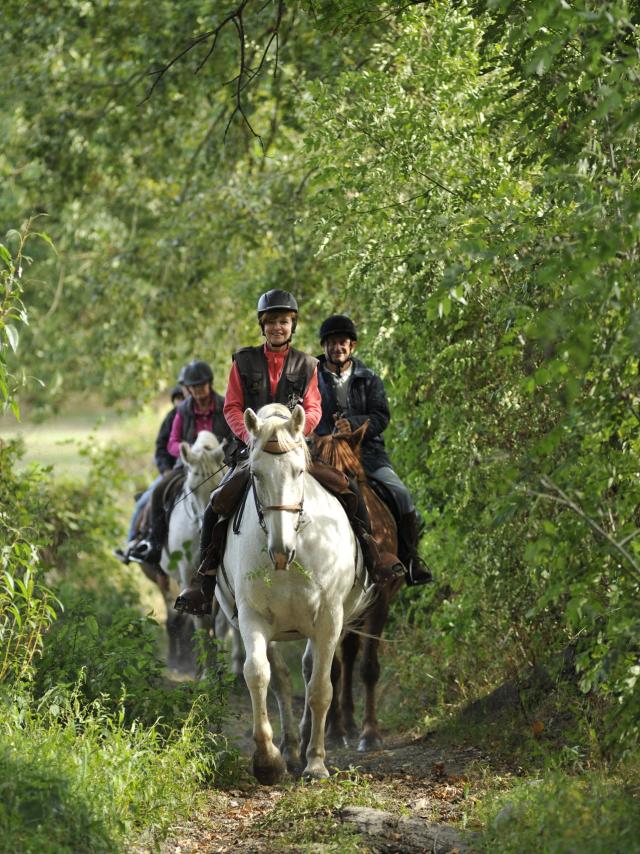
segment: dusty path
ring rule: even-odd
[[[479,749],[472,747],[451,748],[437,744],[434,737],[415,738],[387,734],[383,749],[366,754],[358,753],[355,748],[329,749],[327,765],[337,781],[354,779],[354,772],[358,783],[352,787],[355,793],[363,788],[384,809],[397,817],[404,816],[423,821],[458,826],[473,806],[473,768],[485,759]],[[221,852],[244,854],[251,852],[339,852],[345,850],[340,843],[296,841],[296,813],[293,809],[291,827],[283,831],[281,819],[274,828],[271,818],[282,799],[298,798],[313,785],[290,780],[274,787],[259,786],[247,773],[246,782],[228,791],[208,791],[204,806],[188,821],[175,830],[161,847],[162,854],[210,854]],[[245,690],[241,688],[233,693],[238,716],[227,729],[248,760],[251,752],[249,700]],[[349,851],[387,851],[408,852],[427,850],[421,846],[416,847],[405,833],[397,832],[397,843],[378,846],[360,838]],[[337,825],[341,821],[339,808],[335,813],[325,807],[326,821]],[[348,790],[340,794],[340,807],[348,807],[351,797]],[[433,849],[455,851],[456,846]]]

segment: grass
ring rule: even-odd
[[[371,850],[363,844],[361,836],[352,828],[343,824],[339,818],[340,811],[348,806],[368,806],[384,810],[389,805],[372,790],[367,779],[355,771],[339,772],[332,777],[307,784],[291,784],[269,814],[260,824],[261,829],[271,836],[275,847],[295,845],[297,850],[332,852],[339,854],[355,854]]]
[[[61,691],[51,692],[35,706],[25,698],[9,705],[0,704],[0,852],[23,852],[29,854],[65,854],[125,851],[129,840],[145,836],[152,845],[165,835],[170,825],[192,810],[200,788],[215,768],[217,744],[193,718],[166,736],[157,727],[125,726],[121,715],[106,711],[99,701],[84,707],[76,694]]]
[[[561,771],[548,772],[541,776],[519,781],[505,792],[490,795],[479,805],[478,814],[486,827],[482,850],[488,852],[499,851],[505,854],[520,854],[524,852],[539,852],[543,854],[635,854],[640,851],[640,786],[637,765],[628,764],[615,769],[586,770],[574,776]]]

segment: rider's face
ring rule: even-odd
[[[344,366],[350,359],[354,349],[354,343],[350,338],[344,335],[339,334],[328,336],[324,344],[325,355],[328,361],[336,365]]]
[[[266,315],[262,322],[264,334],[270,349],[278,349],[286,345],[291,337],[292,333],[294,314],[291,312],[274,312]]]
[[[207,383],[197,385],[187,386],[187,390],[199,408],[204,408],[209,402],[211,395],[211,385]]]

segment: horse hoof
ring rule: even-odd
[[[325,746],[337,749],[349,747],[349,742],[346,734],[340,733],[328,733],[325,738]]]
[[[269,763],[263,759],[259,759],[254,755],[252,766],[252,772],[261,785],[273,785],[281,781],[284,776],[286,768],[285,763],[280,755]]]
[[[287,772],[294,778],[299,779],[302,775],[302,765],[300,760],[288,759],[287,758],[286,763]]]
[[[305,769],[302,776],[305,781],[311,781],[324,779],[330,776],[328,771],[324,765],[320,767],[309,768],[309,766]]]
[[[383,745],[382,739],[378,736],[363,736],[358,743],[357,752],[363,753],[381,749]]]

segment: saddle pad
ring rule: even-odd
[[[392,492],[386,485],[368,475],[367,481],[380,499],[388,508],[392,514],[397,524],[399,524],[399,519],[400,517],[399,510]]]

